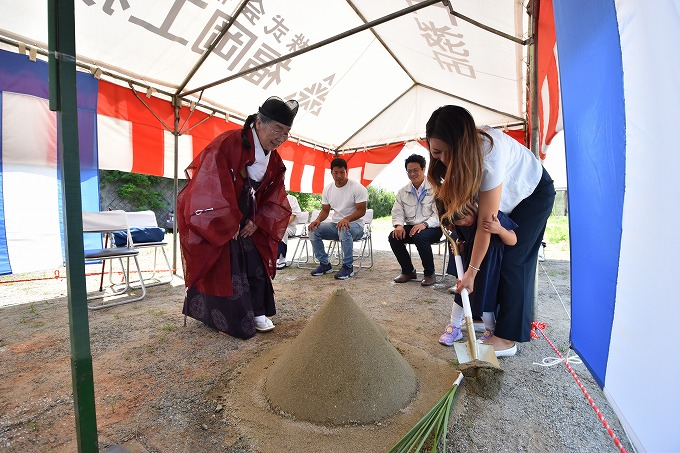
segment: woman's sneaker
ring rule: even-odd
[[[452,346],[455,341],[462,339],[462,333],[459,328],[452,324],[448,324],[445,329],[445,331],[439,339],[440,343],[446,346]]]

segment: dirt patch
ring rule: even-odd
[[[182,282],[151,288],[143,301],[89,313],[89,323],[94,373],[99,447],[118,444],[133,452],[187,452],[210,451],[247,452],[329,452],[386,451],[428,411],[450,386],[456,373],[454,351],[436,342],[449,316],[451,297],[445,290],[453,283],[452,278],[425,289],[416,282],[396,284],[391,281],[400,271],[383,238],[387,232],[375,231],[375,265],[342,283],[329,276],[311,277],[306,269],[286,268],[274,280],[278,314],[272,318],[277,329],[245,341],[225,336],[190,318],[185,328],[181,311],[183,292]],[[338,288],[344,288],[379,328],[413,368],[419,385],[415,398],[403,409],[381,421],[362,425],[328,426],[296,420],[272,410],[264,391],[267,372],[319,310],[327,298]],[[0,450],[16,452],[51,451],[68,453],[76,450],[67,304],[63,279],[0,284],[0,371]],[[555,354],[542,338],[522,345],[516,357],[500,359],[505,376],[500,394],[493,400],[476,397],[462,385],[456,398],[448,430],[448,451],[616,451],[613,443],[564,366],[542,367],[534,363]],[[547,260],[540,265],[537,320],[547,323],[546,333],[564,354],[568,348],[569,318],[569,263],[564,256],[552,256],[548,247]],[[573,365],[581,380],[619,437],[624,434],[609,405],[583,365]]]

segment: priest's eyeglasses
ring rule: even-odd
[[[267,126],[274,135],[277,138],[281,138],[288,139],[290,136],[290,132],[283,132],[274,130],[268,123],[263,123],[267,125]]]

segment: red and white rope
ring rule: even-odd
[[[608,434],[612,439],[617,448],[623,453],[627,452],[626,451],[619,438],[618,438],[592,398],[589,394],[571,366],[569,362],[561,353],[544,332],[546,325],[545,323],[533,322],[532,325],[531,337],[537,339],[538,335],[534,331],[538,331],[558,355],[562,364],[563,362],[583,393],[589,403],[594,410],[598,418],[602,423]]]

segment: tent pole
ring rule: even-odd
[[[327,45],[366,30],[384,23],[419,10],[428,6],[441,2],[441,0],[423,0],[422,2],[415,4],[403,9],[339,34],[299,50],[290,53],[253,67],[232,75],[198,87],[180,94],[184,97],[247,75],[289,59]]]
[[[358,134],[389,108],[406,95],[406,94],[417,86],[413,84],[401,94],[394,99],[385,107],[379,112],[366,122],[342,143],[334,150],[337,156],[342,146],[343,146]]]
[[[530,149],[537,158],[539,157],[539,127],[538,104],[538,91],[537,58],[537,44],[536,33],[538,29],[537,24],[538,16],[539,0],[530,0],[530,8],[528,9],[529,19],[529,35],[532,39],[528,49],[529,61],[529,72],[530,90],[528,91],[530,107],[530,123],[531,127],[530,138]],[[539,267],[537,264],[536,269],[534,292],[534,302],[532,305],[532,321],[536,320],[536,308],[538,300],[538,271]]]
[[[529,34],[532,38],[532,41],[528,48],[529,62],[529,77],[530,89],[528,93],[529,98],[530,122],[531,127],[530,138],[530,148],[535,156],[539,157],[539,126],[538,103],[538,90],[537,57],[537,41],[536,37],[539,0],[530,0],[531,7],[529,13],[530,17],[529,24]]]
[[[514,119],[518,121],[525,122],[525,118],[508,113],[488,106],[474,101],[448,92],[431,86],[419,83],[418,86],[422,87],[427,89],[450,97],[490,111],[504,115]]]
[[[249,1],[250,0],[243,0],[229,21],[224,24],[219,34],[210,45],[203,53],[199,59],[189,72],[176,91],[175,95],[179,95],[189,82],[213,50],[219,43],[230,28],[231,26],[236,20]]]
[[[174,115],[174,129],[173,133],[174,137],[174,174],[173,195],[173,199],[172,203],[173,207],[173,263],[172,265],[174,274],[177,274],[177,252],[178,248],[177,217],[177,206],[178,184],[178,169],[179,161],[178,152],[179,146],[178,142],[180,133],[179,130],[180,112],[181,100],[177,96],[173,97]]]
[[[49,0],[48,9],[50,109],[56,111],[59,142],[58,161],[62,174],[63,220],[65,233],[67,288],[72,382],[78,452],[98,452],[98,444],[92,361],[90,346],[89,328],[85,274],[78,133],[75,49],[75,25],[74,0]]]
[[[526,45],[528,41],[508,34],[477,21],[454,10],[449,0],[443,0],[444,5],[449,8],[449,13],[454,16],[477,27],[501,37],[514,42],[521,45]]]

